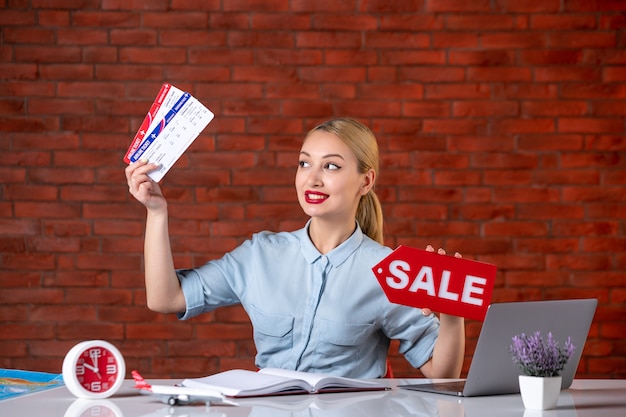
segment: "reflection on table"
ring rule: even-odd
[[[235,405],[205,404],[201,403],[187,406],[169,406],[161,402],[155,397],[138,394],[134,389],[131,381],[126,381],[121,391],[113,397],[103,400],[90,400],[76,399],[63,387],[0,402],[1,415],[26,417],[44,415],[71,417],[208,417],[299,417],[303,416],[354,417],[412,416],[423,417],[499,417],[503,416],[526,417],[614,417],[626,415],[626,380],[576,380],[569,390],[562,391],[556,409],[542,412],[525,410],[519,394],[468,398],[460,398],[438,394],[422,393],[400,389],[396,385],[414,382],[417,380],[389,380],[393,390],[387,391],[249,398],[236,400]],[[162,384],[173,384],[177,381],[161,381]]]

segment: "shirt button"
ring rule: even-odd
[[[328,264],[328,258],[326,256],[322,256],[321,259],[322,264],[324,265]]]

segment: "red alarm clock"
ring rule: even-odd
[[[71,393],[80,398],[86,398],[97,399],[106,398],[117,392],[125,378],[125,361],[119,350],[111,343],[101,340],[93,340],[77,343],[65,356],[62,369],[63,378],[66,386]]]

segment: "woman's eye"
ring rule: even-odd
[[[333,163],[327,163],[325,166],[325,168],[331,170],[335,170],[340,169],[340,166],[337,165]]]
[[[304,161],[299,161],[299,167],[301,168],[305,168],[309,166],[308,162]]]

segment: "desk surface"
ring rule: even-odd
[[[556,409],[542,412],[525,410],[520,395],[503,395],[487,397],[459,398],[445,395],[422,393],[397,388],[396,385],[419,381],[411,379],[388,380],[393,389],[385,392],[372,392],[275,397],[249,400],[257,403],[244,406],[197,405],[170,407],[154,397],[139,394],[134,390],[132,381],[128,380],[116,395],[106,400],[77,400],[63,387],[0,401],[0,411],[3,416],[115,417],[269,417],[306,416],[361,417],[408,416],[431,417],[500,417],[505,416],[528,417],[622,417],[626,415],[626,380],[575,380],[570,389],[562,391]],[[151,381],[168,385],[177,381]]]

